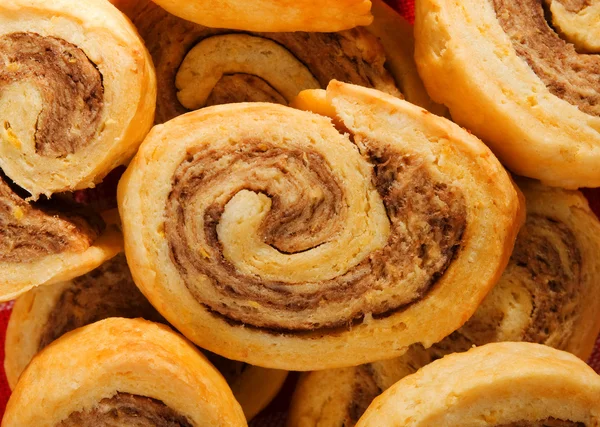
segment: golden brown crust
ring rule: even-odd
[[[302,370],[349,365],[405,352],[407,345],[421,340],[429,345],[464,322],[503,270],[522,219],[520,196],[503,169],[482,144],[447,121],[381,92],[335,82],[329,85],[327,99],[352,141],[323,117],[275,105],[247,104],[212,107],[180,117],[154,130],[120,183],[118,196],[128,241],[126,249],[135,281],[162,314],[198,344],[227,357],[265,366]],[[454,285],[476,267],[481,289],[474,285],[459,297]],[[458,317],[449,299],[461,298],[463,314]],[[409,265],[393,256],[396,251],[417,262]],[[476,262],[482,244],[486,246],[486,262]],[[341,356],[337,351],[340,344],[354,349]],[[153,192],[144,191],[144,183],[153,182]],[[491,248],[486,233],[497,235]],[[452,316],[445,317],[443,308],[452,306]],[[137,208],[142,205],[155,207],[150,211]]]
[[[156,122],[162,123],[186,112],[208,105],[216,105],[231,102],[275,102],[286,104],[303,89],[325,87],[333,79],[376,88],[401,97],[392,77],[386,69],[386,53],[376,38],[363,28],[354,28],[346,31],[325,33],[305,32],[258,32],[242,33],[236,30],[209,28],[174,16],[148,0],[135,0],[130,2],[116,4],[130,17],[144,39],[153,59],[158,75],[158,100]]]
[[[537,425],[544,420],[558,420],[560,425],[594,426],[600,422],[600,405],[597,398],[600,388],[600,377],[581,360],[570,354],[541,345],[528,343],[493,343],[466,352],[447,356],[423,368],[417,373],[404,378],[375,399],[358,423],[358,427],[389,425],[418,426],[441,425],[447,426],[478,425],[491,426],[514,425]]]
[[[7,329],[5,348],[6,354],[4,364],[9,386],[14,389],[22,372],[34,356],[45,347],[66,333],[78,328],[109,317],[140,318],[166,324],[166,320],[155,310],[136,287],[131,276],[124,254],[120,254],[93,271],[70,281],[33,290],[22,296],[15,303]],[[224,376],[242,407],[247,418],[251,419],[271,401],[283,384],[288,372],[260,368],[234,361],[206,352],[208,358]]]
[[[372,23],[372,18],[370,12],[371,4],[370,0],[325,0],[317,6],[310,0],[289,1],[285,0],[254,0],[242,2],[235,0],[156,0],[156,3],[173,14],[187,20],[209,27],[238,29],[238,30],[274,32],[291,31],[327,32],[344,30]]]
[[[416,42],[415,58],[422,78],[432,98],[448,106],[454,120],[485,140],[504,163],[517,174],[539,179],[547,184],[564,188],[593,187],[600,185],[600,119],[598,107],[600,88],[597,77],[600,67],[600,57],[596,54],[581,54],[567,41],[546,20],[546,16],[563,17],[568,14],[557,1],[528,0],[524,2],[499,0],[456,2],[448,0],[425,0],[417,3],[415,28]],[[593,39],[600,29],[600,22],[590,9],[589,19],[577,28]],[[545,13],[543,3],[552,3]]]
[[[150,419],[150,425],[186,425],[245,426],[246,422],[242,411],[222,376],[194,346],[166,327],[139,319],[111,318],[83,327],[65,335],[50,345],[35,357],[22,375],[10,399],[3,421],[4,426],[34,425],[38,426],[73,425],[122,425],[132,413],[137,413],[141,420]],[[118,407],[128,408],[121,412],[117,411]]]
[[[115,7],[102,0],[87,0],[74,9],[71,1],[63,0],[41,3],[30,0],[6,0],[0,7],[0,132],[0,167],[7,176],[29,192],[35,200],[38,196],[92,187],[117,166],[128,162],[152,124],[155,106],[156,84],[151,60],[135,28]]]

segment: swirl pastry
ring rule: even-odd
[[[374,398],[399,380],[429,363],[450,353],[466,351],[472,347],[499,341],[528,341],[543,344],[568,351],[585,360],[591,355],[595,340],[600,332],[600,288],[597,283],[600,276],[600,224],[580,192],[547,187],[535,181],[520,179],[518,183],[527,200],[527,219],[520,231],[509,263],[500,280],[467,323],[461,328],[427,350],[417,344],[399,358],[351,368],[314,372],[303,377],[293,399],[289,426],[353,426]]]
[[[371,1],[367,0],[325,0],[317,5],[313,0],[299,0],[293,1],[279,0],[153,0],[166,10],[179,17],[209,27],[254,31],[278,32],[285,31],[300,31],[323,32],[344,30],[371,23],[373,18],[370,13]]]
[[[538,344],[528,343],[495,343],[472,349],[465,353],[450,355],[427,366],[400,381],[377,398],[358,422],[357,427],[382,426],[447,426],[565,426],[590,427],[600,425],[600,377],[582,361],[571,354]]]
[[[6,354],[4,364],[9,386],[14,389],[21,374],[27,365],[37,353],[64,334],[78,328],[109,317],[142,318],[162,323],[167,323],[142,295],[133,282],[124,255],[118,255],[94,271],[71,281],[36,289],[24,295],[16,301],[7,329],[5,348]],[[220,371],[232,389],[234,395],[242,407],[248,419],[252,418],[269,403],[283,385],[287,372],[260,368],[229,360],[207,352],[207,357]]]
[[[411,343],[420,342],[430,346],[463,324],[500,276],[508,260],[523,215],[518,191],[498,161],[480,141],[446,120],[382,92],[333,81],[326,91],[339,131],[329,118],[279,105],[255,103],[211,107],[184,115],[152,130],[120,182],[118,192],[119,209],[124,223],[126,251],[135,282],[168,320],[198,345],[229,358],[271,368],[306,370],[348,366],[402,354]]]
[[[70,426],[87,427],[123,425],[148,426],[247,426],[242,410],[222,376],[194,346],[167,327],[140,319],[110,318],[82,327],[63,336],[38,354],[25,369],[10,398],[3,421],[3,426],[10,427],[14,426],[65,427]]]
[[[76,6],[69,0],[42,2],[31,0],[4,0],[0,5],[0,167],[6,175],[35,198],[42,194],[49,196],[54,193],[91,187],[117,166],[128,162],[152,125],[156,96],[156,82],[151,60],[133,26],[108,2],[101,0],[81,0]]]
[[[414,41],[410,24],[379,0],[374,3],[375,22],[367,29],[360,27],[345,31],[325,33],[305,32],[241,32],[228,29],[208,28],[179,18],[167,12],[148,0],[111,0],[131,18],[145,41],[152,56],[158,74],[158,99],[156,122],[163,123],[181,114],[206,106],[239,102],[270,102],[286,105],[303,89],[325,88],[332,79],[374,88],[401,97],[403,92],[408,100],[436,113],[443,114],[443,107],[433,103],[428,96],[416,71],[413,56]]]
[[[518,174],[539,179],[550,185],[571,188],[600,186],[600,58],[598,49],[600,25],[598,2],[567,0],[468,0],[460,2],[449,0],[420,0],[416,6],[416,59],[420,73],[432,98],[448,106],[454,120],[482,138],[508,167]]]
[[[123,249],[121,233],[114,224],[107,223],[99,216],[54,199],[50,201],[29,203],[23,199],[23,191],[18,188],[0,172],[0,301],[8,301],[36,286],[55,283],[73,278],[90,271],[115,255]]]

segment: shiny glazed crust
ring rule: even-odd
[[[31,193],[35,199],[39,195],[92,187],[117,166],[128,162],[152,125],[156,98],[156,81],[150,57],[133,26],[117,9],[104,0],[82,0],[75,8],[71,1],[63,0],[42,3],[32,0],[6,0],[0,6],[0,40],[3,44],[4,65],[0,69],[0,83],[3,87],[0,105],[4,123],[0,130],[0,169],[17,184]],[[79,143],[65,147],[52,146],[70,139],[77,140],[79,131],[84,135]],[[67,77],[81,66],[87,77],[73,77],[73,83]],[[24,45],[31,50],[36,45],[41,46],[39,52],[21,55]],[[40,70],[28,71],[39,60],[48,61]],[[91,109],[88,119],[78,118],[86,105]],[[58,132],[65,132],[65,137],[52,142]],[[79,91],[84,91],[71,100],[69,94]],[[66,130],[65,120],[74,117]],[[90,89],[82,88],[89,79]],[[47,117],[44,109],[53,111]],[[52,122],[58,114],[58,123]]]
[[[441,175],[450,176],[463,193],[466,225],[460,248],[442,276],[420,301],[380,318],[366,317],[349,328],[319,329],[319,317],[348,316],[347,309],[335,310],[336,305],[323,302],[307,318],[288,312],[284,315],[270,314],[268,300],[263,302],[264,311],[255,311],[260,302],[228,297],[219,300],[232,305],[235,315],[252,316],[252,322],[278,325],[279,330],[240,324],[210,310],[192,294],[196,286],[203,286],[202,298],[212,292],[208,279],[199,274],[197,285],[187,286],[169,254],[171,250],[187,250],[185,245],[170,246],[167,236],[172,219],[165,215],[165,207],[173,190],[173,173],[191,153],[226,146],[249,138],[247,148],[252,150],[255,143],[271,144],[283,138],[300,148],[309,139],[326,155],[335,152],[338,159],[330,166],[350,174],[348,166],[358,162],[354,173],[368,173],[352,144],[334,128],[328,118],[280,106],[256,103],[213,107],[187,114],[154,129],[146,140],[119,185],[118,198],[125,231],[126,252],[135,282],[157,309],[189,338],[202,347],[226,357],[260,366],[293,370],[310,370],[354,365],[404,353],[408,345],[419,341],[428,347],[462,325],[497,280],[506,264],[523,218],[520,194],[495,158],[481,142],[448,121],[391,96],[376,91],[332,81],[326,96],[338,115],[336,119],[354,134],[357,141],[377,141],[430,162],[435,159]],[[275,254],[274,263],[258,274],[276,276],[281,271],[287,281],[299,281],[333,274],[333,270],[313,268],[292,269],[276,266],[283,254]],[[236,212],[257,212],[255,203],[269,203],[264,196],[252,196],[251,191],[239,191],[226,206],[222,222],[234,221]],[[234,260],[252,247],[236,241],[235,229],[241,227],[241,237],[253,239],[255,232],[243,231],[244,219],[238,225],[224,226],[224,256]],[[373,200],[368,214],[359,214],[345,225],[353,228],[362,221],[379,221],[382,204],[374,190],[365,190]],[[357,199],[347,209],[363,209],[357,198],[363,185],[370,186],[370,178],[347,190],[347,197]],[[344,256],[331,242],[316,248],[330,253],[317,264]],[[202,246],[192,249],[206,260],[223,259],[211,247]],[[375,239],[364,237],[369,245],[376,245],[385,231],[374,227]],[[310,259],[315,248],[289,260]],[[469,276],[479,278],[472,286],[462,286]],[[303,324],[299,332],[294,332],[295,318]],[[260,153],[269,146],[259,144],[256,149]],[[342,228],[336,242],[346,238]],[[188,236],[185,229],[172,236]],[[244,258],[240,268],[250,268]],[[456,311],[456,301],[461,301],[460,312]],[[348,183],[358,175],[347,175]],[[263,247],[273,255],[273,247]]]
[[[326,0],[317,6],[312,0],[291,1],[287,0],[258,0],[254,1],[226,0],[213,0],[209,1],[195,0],[156,0],[155,2],[171,13],[182,18],[205,26],[217,28],[227,28],[251,31],[267,31],[271,32],[294,31],[326,32],[343,30],[369,24],[373,21],[370,12],[371,2],[367,0]]]
[[[45,285],[51,285],[73,279],[91,271],[116,255],[123,250],[123,239],[120,228],[107,216],[111,213],[106,213],[106,227],[102,234],[97,238],[89,248],[82,252],[67,251],[60,253],[47,255],[32,262],[0,262],[0,301],[9,301],[15,299],[35,287]]]
[[[246,426],[243,413],[222,376],[194,346],[166,327],[139,319],[128,319],[112,318],[83,327],[63,336],[37,355],[24,372],[11,397],[3,421],[4,426],[36,425],[41,427],[54,426],[74,413],[93,409],[101,400],[113,397],[118,392],[155,399],[188,419],[191,425]]]
[[[492,1],[419,0],[416,4],[415,36],[416,40],[415,58],[421,76],[429,93],[435,101],[443,103],[448,107],[454,120],[484,140],[507,166],[517,174],[539,179],[546,184],[565,188],[594,187],[600,186],[600,117],[585,112],[576,106],[554,95],[523,58],[518,55],[513,43],[497,19]],[[596,19],[587,27],[578,27],[590,34],[598,34],[600,20]],[[557,85],[558,90],[579,85],[566,83]],[[555,52],[551,56],[555,61],[564,54]],[[553,20],[566,17],[553,12]],[[600,86],[594,89],[598,97]],[[552,1],[555,11],[557,1]],[[598,61],[590,57],[586,61]]]
[[[498,426],[518,422],[532,422],[550,419],[583,423],[587,426],[596,426],[600,421],[600,377],[585,363],[571,354],[559,351],[546,346],[528,343],[494,343],[473,349],[468,352],[450,355],[423,368],[417,373],[404,378],[375,399],[356,427],[399,425],[404,426]]]

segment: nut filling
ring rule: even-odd
[[[555,32],[546,19],[542,0],[490,0],[495,9],[498,20],[504,31],[510,38],[518,55],[527,62],[536,75],[541,79],[552,94],[579,108],[582,112],[594,116],[600,116],[600,56],[596,54],[579,54],[573,45],[565,41]],[[571,1],[565,3],[577,9],[579,2]]]
[[[44,37],[34,33],[12,33],[0,37],[0,98],[5,89],[13,84],[25,82],[36,90],[41,99],[42,105],[37,117],[34,139],[36,152],[42,156],[58,158],[74,153],[86,147],[96,135],[102,114],[104,92],[101,74],[81,49],[61,39],[50,37]],[[8,130],[12,125],[5,121],[2,125]]]
[[[121,426],[144,427],[193,427],[192,423],[185,417],[167,406],[162,402],[151,398],[124,393],[117,393],[114,397],[101,400],[96,407],[92,409],[73,413],[66,419],[57,424],[57,427],[114,427]]]
[[[85,275],[74,279],[71,286],[64,290],[53,309],[49,315],[40,339],[39,351],[66,333],[83,326],[111,317],[142,318],[162,323],[167,323],[150,304],[134,284],[124,255],[120,254],[100,267]]]
[[[204,147],[193,153],[176,170],[166,208],[165,234],[169,243],[171,259],[195,299],[229,321],[259,328],[289,333],[348,326],[365,318],[387,316],[421,299],[443,274],[459,249],[466,224],[466,207],[462,193],[450,185],[436,181],[422,161],[392,150],[384,149],[367,155],[374,167],[374,182],[384,204],[390,223],[390,234],[384,247],[369,254],[359,264],[335,278],[311,283],[285,283],[242,274],[224,255],[217,229],[226,205],[238,192],[245,190],[266,195],[273,205],[259,228],[260,239],[283,254],[292,254],[310,250],[326,242],[335,241],[336,232],[344,227],[345,201],[341,183],[320,154],[315,152],[281,148],[249,140],[228,153],[216,152]],[[356,308],[347,316],[328,310],[327,303],[335,302]],[[326,319],[316,322],[313,318]],[[231,182],[240,183],[232,187]]]
[[[385,67],[385,52],[376,38],[363,28],[357,28],[336,33],[308,33],[304,32],[282,33],[247,33],[247,34],[275,42],[291,53],[301,64],[305,66],[323,89],[333,79],[368,87],[372,87],[401,97],[393,79]],[[208,28],[175,17],[151,2],[147,3],[128,13],[144,39],[155,63],[158,80],[158,99],[156,117],[156,123],[162,123],[189,111],[178,100],[175,81],[179,69],[189,52],[202,41],[217,36],[241,33],[233,30]],[[256,102],[263,101],[287,104],[286,99],[266,81],[251,73],[234,73],[225,74],[215,85],[209,97],[206,106],[236,102]]]
[[[27,202],[10,187],[8,179],[0,172],[0,262],[34,262],[46,256],[67,252],[83,252],[89,248],[102,232],[105,226],[100,217],[85,213],[81,215],[71,209],[69,215],[61,213],[60,204],[52,200],[47,203],[39,202],[32,204]]]

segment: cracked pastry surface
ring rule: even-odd
[[[255,103],[212,107],[180,117],[155,129],[121,182],[118,197],[127,240],[126,247],[134,280],[163,315],[198,345],[226,357],[268,367],[305,370],[376,359],[382,350],[403,353],[407,343],[434,340],[452,323],[462,321],[455,314],[447,318],[438,307],[437,318],[427,308],[452,290],[463,273],[460,266],[475,262],[477,246],[483,243],[477,230],[487,230],[492,224],[475,218],[475,209],[506,224],[502,231],[495,227],[490,232],[499,236],[490,263],[481,266],[482,288],[490,286],[505,265],[521,222],[520,197],[503,169],[480,142],[455,128],[449,122],[381,92],[334,82],[327,93],[339,121],[352,138],[337,130],[328,118],[282,106]],[[478,190],[462,185],[448,159],[460,158],[459,152],[477,159],[462,182],[473,182],[482,174],[496,176]],[[464,295],[466,312],[470,312],[487,291],[474,288]],[[492,188],[506,200],[502,207],[485,201]],[[342,355],[336,353],[341,344],[362,350]],[[455,145],[433,144],[441,138],[457,141]],[[143,213],[136,207],[142,205],[156,207]],[[153,182],[152,194],[145,189],[144,182]],[[375,327],[380,335],[371,337]],[[406,132],[398,131],[397,121]]]
[[[40,426],[114,426],[119,425],[184,427],[205,425],[226,426],[247,426],[242,410],[222,376],[193,345],[167,327],[140,319],[109,318],[83,327],[64,335],[37,355],[23,373],[9,401],[3,422],[7,426],[33,425]]]
[[[538,179],[550,185],[568,188],[600,186],[600,171],[598,159],[600,151],[600,58],[596,40],[600,30],[600,5],[595,4],[546,0],[465,2],[459,6],[456,2],[441,0],[428,0],[418,3],[416,10],[416,51],[415,58],[426,87],[434,99],[447,105],[454,119],[485,140],[504,163],[516,173]]]
[[[0,5],[0,167],[7,176],[36,199],[40,196],[92,187],[99,182],[114,168],[129,161],[152,124],[155,107],[156,81],[150,57],[134,27],[108,2],[93,0],[82,1],[75,9],[70,1],[59,0],[44,4],[23,0],[8,0]]]

